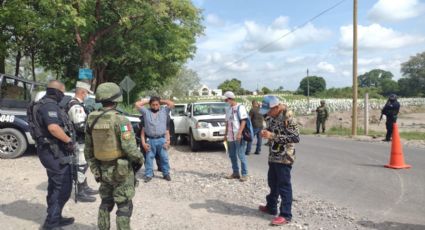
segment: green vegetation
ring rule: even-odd
[[[170,79],[176,76],[188,59],[194,56],[196,49],[196,37],[204,32],[201,22],[201,11],[195,7],[190,0],[146,1],[133,0],[119,1],[20,1],[1,1],[0,8],[0,72],[6,71],[5,65],[12,62],[16,69],[14,75],[19,73],[22,59],[32,59],[33,80],[38,80],[34,68],[41,67],[46,71],[50,71],[56,77],[66,82],[70,86],[74,84],[77,77],[79,68],[89,68],[93,70],[94,76],[93,84],[99,84],[106,81],[112,81],[118,83],[128,74],[137,84],[131,95],[133,100],[140,91],[159,88]]]
[[[323,92],[326,88],[326,82],[323,77],[313,76],[309,76],[302,79],[299,86],[298,91],[299,94],[302,94],[307,96],[309,92],[309,95],[314,95],[318,93]]]
[[[400,137],[404,139],[411,140],[425,140],[425,132],[415,132],[411,131],[413,132],[400,132]]]

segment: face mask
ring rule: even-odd
[[[51,88],[47,88],[46,91],[46,95],[51,96],[53,96],[56,100],[58,103],[63,99],[64,95],[65,94],[61,91],[57,89]]]
[[[154,113],[156,113],[160,110],[158,109],[152,109],[151,107],[151,111]]]
[[[86,101],[89,99],[89,95],[86,95],[83,100]]]

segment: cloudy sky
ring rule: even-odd
[[[204,35],[198,38],[196,56],[187,65],[198,72],[202,82],[210,87],[215,87],[226,79],[236,78],[242,81],[242,86],[247,89],[254,90],[263,86],[273,89],[282,86],[290,91],[298,88],[300,80],[305,76],[308,67],[310,74],[324,77],[328,87],[350,86],[352,82],[352,0],[345,0],[340,5],[309,23],[304,24],[310,19],[341,1],[339,0],[299,0],[295,1],[285,0],[193,0],[194,4],[203,10],[205,30]],[[400,64],[407,61],[409,57],[425,50],[425,0],[359,0],[358,13],[358,41],[359,45],[358,60],[358,73],[361,74],[375,68],[379,68],[390,71],[394,74],[396,79],[400,78]]]

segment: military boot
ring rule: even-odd
[[[91,196],[87,194],[83,185],[83,183],[81,183],[77,185],[78,193],[76,197],[77,201],[82,202],[95,202],[96,200],[96,198]]]
[[[84,190],[87,195],[95,195],[99,193],[98,190],[95,190],[89,187],[87,181],[87,179],[85,179],[85,181],[80,185],[82,185]]]

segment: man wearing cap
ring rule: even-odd
[[[84,152],[85,130],[86,123],[87,117],[87,113],[83,103],[88,97],[89,93],[93,93],[90,89],[90,84],[81,81],[77,81],[75,95],[67,104],[66,109],[65,109],[76,131],[76,140],[78,144],[77,153],[78,166],[77,175],[78,185],[77,183],[78,193],[76,199],[81,202],[95,202],[96,198],[92,196],[98,193],[98,191],[92,189],[88,186],[87,179],[85,175],[88,168],[88,165],[85,159]]]
[[[261,114],[266,114],[270,117],[267,124],[267,128],[261,131],[262,137],[271,141],[271,145],[269,147],[269,156],[268,185],[270,189],[270,193],[266,196],[267,204],[259,206],[259,210],[265,213],[273,215],[280,214],[272,220],[271,225],[283,225],[289,223],[292,218],[292,214],[291,210],[292,204],[292,196],[291,173],[292,165],[295,159],[295,150],[294,143],[299,143],[299,133],[297,124],[293,118],[292,113],[285,105],[281,104],[275,96],[265,96],[260,111]],[[279,195],[281,198],[279,213],[277,207]]]
[[[246,162],[245,152],[247,143],[242,137],[242,132],[245,127],[248,114],[244,106],[237,103],[233,92],[228,91],[223,95],[223,99],[230,105],[226,112],[226,120],[225,141],[227,141],[229,156],[231,160],[232,167],[233,173],[225,177],[228,179],[238,179],[242,182],[246,181],[248,177],[247,160]],[[238,157],[241,162],[241,175],[239,170]]]

